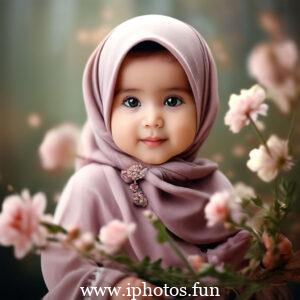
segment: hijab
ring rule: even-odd
[[[127,20],[112,30],[101,42],[91,55],[85,67],[83,78],[83,95],[88,118],[82,137],[82,143],[87,159],[80,163],[78,168],[90,163],[109,166],[115,169],[119,176],[117,180],[127,185],[133,182],[138,184],[138,190],[132,193],[132,196],[140,196],[149,202],[145,206],[153,210],[172,234],[189,243],[198,244],[214,243],[223,240],[233,233],[218,225],[211,227],[207,227],[204,215],[204,209],[211,195],[220,190],[231,189],[231,185],[225,176],[219,171],[216,164],[206,159],[197,159],[197,152],[206,139],[215,120],[219,103],[216,67],[210,49],[201,34],[191,26],[179,20],[167,16],[157,15],[144,15]],[[181,65],[186,74],[192,90],[196,106],[197,122],[196,135],[192,144],[182,153],[166,162],[159,165],[151,165],[140,162],[118,148],[112,139],[111,128],[111,111],[114,93],[114,89],[121,64],[128,52],[136,45],[145,41],[150,41],[158,43],[171,53]],[[141,172],[136,179],[127,176],[137,165]],[[116,183],[115,188],[119,194],[125,191]],[[127,205],[133,205],[130,198]],[[135,209],[144,209],[139,206]]]

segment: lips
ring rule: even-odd
[[[167,140],[168,139],[157,137],[147,137],[143,139],[140,140],[143,142],[143,143],[149,146],[153,147],[161,145],[161,144]]]

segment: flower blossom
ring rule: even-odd
[[[238,199],[244,199],[255,198],[256,196],[255,192],[253,188],[247,185],[242,182],[239,182],[234,185],[234,189],[235,193],[238,197]]]
[[[44,212],[46,204],[46,199],[44,193],[38,193],[31,197],[27,190],[23,190],[21,195],[11,195],[5,198],[2,207],[2,211],[0,215],[0,244],[7,246],[14,246],[14,251],[16,258],[20,259],[26,255],[31,250],[33,246],[42,246],[46,244],[46,237],[47,231],[44,227],[40,225],[40,221],[44,219]]]
[[[220,222],[224,222],[232,220],[238,222],[241,216],[240,207],[237,200],[235,195],[234,195],[228,191],[224,191],[215,193],[211,196],[209,201],[204,210],[207,221],[207,227],[211,227],[215,225]]]
[[[268,104],[263,103],[266,97],[266,94],[263,88],[258,85],[254,85],[254,86],[247,90],[241,90],[240,95],[232,94],[229,101],[229,110],[226,114],[224,120],[226,125],[228,125],[233,133],[237,133],[245,126],[249,123],[249,117],[251,117],[253,121],[257,121],[258,115],[266,115],[268,107]]]
[[[94,247],[95,243],[95,239],[93,234],[90,232],[84,232],[77,238],[73,241],[73,246],[79,251],[83,253],[90,251]]]
[[[38,128],[40,127],[42,123],[42,119],[40,115],[41,114],[36,113],[32,113],[27,116],[27,122],[30,127],[34,128]]]
[[[118,220],[113,220],[106,225],[101,228],[100,230],[99,237],[100,241],[103,245],[105,252],[110,253],[108,254],[113,254],[120,250],[120,249],[125,243],[128,239],[128,236],[135,230],[136,226],[133,222],[128,224]]]
[[[199,255],[189,255],[187,259],[193,270],[197,272],[198,271],[199,271],[204,264],[204,258]]]
[[[299,91],[298,50],[294,41],[287,39],[276,42],[266,42],[258,44],[251,52],[248,59],[248,71],[251,76],[267,89],[271,97],[282,113],[289,113],[291,110],[291,104],[297,97]]]
[[[70,225],[72,226],[68,226],[67,230],[67,234],[60,236],[60,240],[61,240],[63,244],[68,245],[72,244],[72,242],[80,237],[81,233],[81,232],[80,228],[76,225]]]
[[[280,139],[276,135],[272,135],[267,142],[269,153],[264,145],[262,145],[257,149],[253,149],[249,154],[250,158],[247,163],[247,166],[251,171],[256,172],[259,178],[266,182],[269,182],[276,178],[276,177],[281,170],[287,171],[291,169],[293,165],[292,158],[289,154],[288,141]]]
[[[59,170],[67,168],[73,166],[78,146],[79,141],[80,131],[74,124],[68,123],[64,123],[54,128],[47,132],[42,143],[39,148],[39,154],[41,162],[43,168],[47,170]]]
[[[143,213],[146,218],[151,222],[154,222],[158,220],[158,218],[153,211],[149,210],[145,210]]]

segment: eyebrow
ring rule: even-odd
[[[160,90],[162,91],[167,92],[175,91],[179,92],[192,93],[192,92],[191,88],[187,87],[172,87],[164,89]],[[121,94],[122,93],[129,93],[138,92],[142,91],[140,89],[132,88],[126,88],[124,89],[120,89],[116,91],[115,95]]]
[[[173,87],[169,88],[163,89],[163,91],[175,91],[182,92],[191,93],[192,91],[190,87]]]
[[[123,93],[128,93],[137,92],[141,91],[139,89],[131,88],[127,88],[123,89],[119,89],[115,91],[117,92],[115,94],[117,95]]]

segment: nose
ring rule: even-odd
[[[145,114],[143,121],[143,126],[145,127],[160,128],[164,126],[164,122],[163,117],[159,108],[154,108],[146,111]]]

